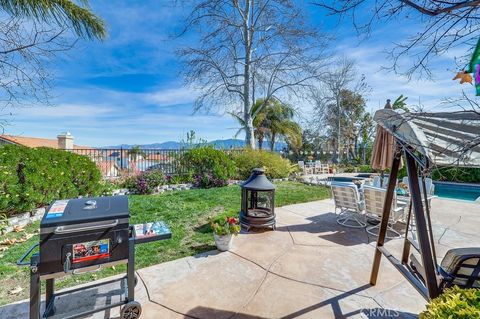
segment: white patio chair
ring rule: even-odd
[[[373,187],[369,186],[364,186],[363,188],[365,203],[365,210],[366,214],[381,219],[383,214],[383,208],[386,195],[386,189]],[[405,206],[397,206],[397,202],[395,196],[392,202],[392,206],[388,225],[387,230],[386,238],[390,239],[397,238],[401,237],[401,234],[393,228],[396,222],[400,220],[403,216]],[[366,228],[367,233],[372,234],[370,235],[378,236],[378,233],[381,223],[374,226],[370,226]],[[389,236],[389,232],[394,234],[394,236]]]
[[[322,172],[322,166],[321,161],[317,160],[316,160],[314,164],[313,171],[314,174],[321,174]]]
[[[298,161],[298,165],[305,175],[306,174],[311,174],[312,172],[312,168],[307,166],[304,161]]]
[[[385,190],[388,186],[389,181],[389,177],[388,176],[384,176],[383,179],[382,189],[383,188],[385,188]]]
[[[329,174],[330,172],[330,168],[329,164],[322,164],[322,173],[325,174]]]
[[[374,176],[373,179],[373,184],[372,182],[373,187],[380,188],[385,188],[385,190],[388,186],[389,181],[389,177],[388,176],[384,176],[382,181],[382,177],[380,176]]]
[[[430,208],[431,206],[431,200],[437,196],[434,195],[435,187],[431,178],[425,178],[425,187],[427,195],[428,205]],[[409,227],[411,234],[412,238],[416,240],[416,230],[415,219],[413,216],[413,210],[412,212],[412,217],[410,221],[410,227]],[[424,191],[423,184],[421,178],[419,178],[419,182],[420,190],[422,201],[422,206],[424,206]],[[408,176],[404,176],[406,177],[403,177],[402,182],[403,183],[409,187],[409,183]],[[409,200],[406,205],[410,204],[411,198],[410,196]]]
[[[435,186],[431,178],[425,178],[425,184],[427,195],[429,197],[434,195]],[[407,187],[409,187],[409,183],[408,176],[404,176],[401,182],[407,185]],[[423,197],[424,192],[423,188],[423,184],[420,177],[419,180],[420,189],[422,197]]]
[[[381,188],[381,177],[379,176],[375,176],[374,175],[373,180],[372,184],[374,186],[372,187]]]
[[[305,174],[305,162],[303,161],[298,161],[297,165],[298,165],[302,172]]]
[[[363,203],[360,199],[360,195],[356,185],[352,183],[338,183],[338,182],[331,185],[333,196],[335,204],[335,212],[339,209],[341,210],[337,219],[337,223],[346,227],[358,228],[362,228],[366,227],[363,214]]]

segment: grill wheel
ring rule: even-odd
[[[142,311],[140,303],[139,303],[135,301],[131,301],[126,304],[121,310],[120,318],[123,319],[139,319]]]

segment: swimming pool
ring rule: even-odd
[[[434,182],[435,186],[435,195],[444,198],[458,199],[462,200],[473,201],[480,197],[480,185],[472,184],[455,183],[441,182]]]

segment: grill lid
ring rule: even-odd
[[[83,198],[66,200],[55,201],[47,210],[41,222],[40,227],[42,228],[59,226],[64,225],[71,225],[91,222],[129,218],[128,201],[127,196],[111,196],[109,197]]]

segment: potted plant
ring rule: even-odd
[[[210,222],[212,228],[215,241],[218,250],[223,251],[228,251],[231,247],[233,235],[237,235],[240,231],[240,226],[238,222],[238,219],[233,217],[228,217],[223,215],[212,219]]]

